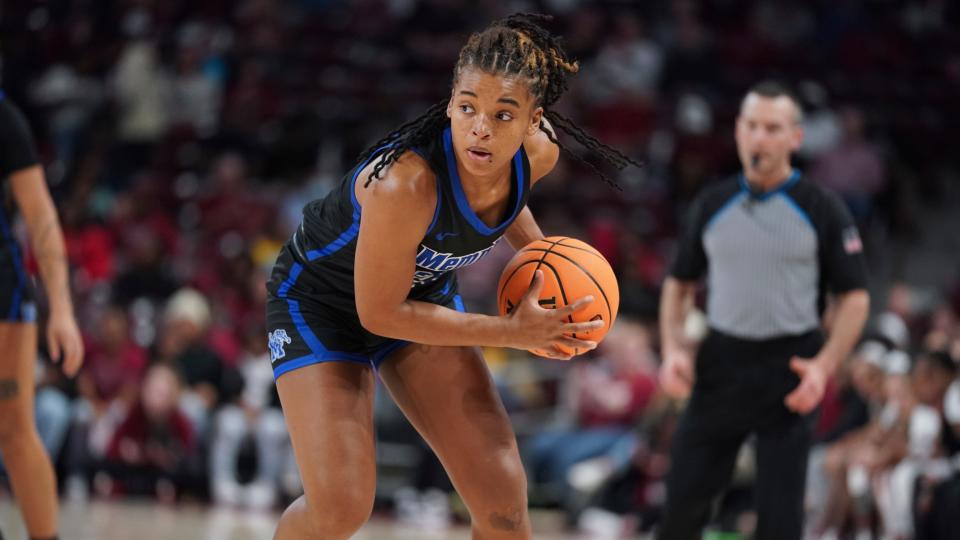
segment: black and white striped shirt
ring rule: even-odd
[[[670,275],[680,280],[693,282],[707,274],[708,286],[707,316],[711,327],[726,334],[747,339],[765,339],[808,332],[819,326],[827,292],[839,293],[866,288],[866,273],[860,237],[848,211],[839,198],[802,177],[795,169],[789,178],[776,189],[763,193],[753,193],[742,175],[704,190],[692,206]]]

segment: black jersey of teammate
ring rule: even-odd
[[[27,121],[17,107],[5,97],[4,93],[0,89],[0,266],[4,263],[19,264],[19,247],[12,236],[12,224],[16,208],[7,178],[13,173],[25,168],[35,165],[39,162]]]
[[[28,124],[20,110],[5,96],[4,92],[0,89],[0,189],[0,217],[4,218],[3,223],[9,225],[15,209],[13,198],[6,180],[12,173],[39,163]]]
[[[459,177],[449,126],[426,147],[413,149],[428,162],[436,178],[437,201],[433,218],[418,248],[415,273],[411,287],[410,298],[424,297],[449,286],[448,279],[454,271],[477,261],[492,248],[526,205],[530,188],[530,165],[524,149],[520,148],[511,161],[511,188],[506,215],[500,224],[490,228],[471,210]],[[355,196],[354,185],[367,179],[358,177],[362,169],[380,154],[381,148],[368,161],[357,164],[328,196],[309,203],[304,209],[303,221],[288,245],[302,268],[298,270],[297,289],[304,279],[313,295],[333,294],[354,296],[354,271],[356,242],[362,210]],[[270,283],[273,293],[285,293],[282,283]]]
[[[35,318],[30,281],[24,269],[22,251],[13,234],[12,230],[16,206],[7,180],[10,175],[25,168],[38,164],[37,154],[27,122],[17,107],[5,97],[0,89],[0,320],[17,321],[31,321]]]

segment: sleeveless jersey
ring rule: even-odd
[[[4,92],[0,89],[0,321],[32,322],[36,316],[36,306],[33,300],[33,288],[32,281],[25,271],[23,261],[23,252],[14,235],[13,228],[17,209],[10,186],[7,180],[10,175],[25,168],[39,164],[39,160],[30,129],[26,119],[17,106],[4,96]]]
[[[487,226],[471,209],[460,180],[449,126],[439,136],[424,148],[412,148],[428,163],[436,178],[437,201],[433,218],[418,248],[415,272],[409,296],[414,299],[435,298],[453,289],[453,271],[474,263],[491,250],[527,203],[530,186],[530,165],[524,149],[520,148],[511,161],[511,188],[505,219],[494,227]],[[311,202],[304,209],[302,223],[284,248],[291,256],[280,258],[278,265],[288,258],[290,268],[275,270],[268,286],[270,292],[279,297],[306,295],[325,304],[355,311],[354,280],[355,252],[362,210],[355,194],[355,184],[367,180],[359,177],[360,172],[386,148],[380,148],[365,162],[360,163],[345,175],[338,187],[325,197]]]

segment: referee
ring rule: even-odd
[[[664,390],[673,397],[691,397],[674,437],[665,512],[659,535],[660,540],[700,539],[714,501],[730,479],[739,448],[748,436],[756,435],[756,504],[758,515],[756,538],[760,540],[792,540],[802,538],[805,475],[813,425],[813,411],[822,399],[826,383],[860,336],[869,308],[862,243],[848,211],[836,196],[821,189],[790,166],[790,157],[803,141],[800,104],[785,87],[772,81],[755,85],[744,97],[736,124],[736,141],[743,172],[734,178],[704,190],[693,204],[677,255],[663,288],[660,313],[664,361],[659,377]],[[707,313],[710,329],[694,360],[683,333],[686,308],[692,304],[697,283],[706,274],[708,289]],[[820,329],[828,291],[835,299],[834,322],[825,341]]]

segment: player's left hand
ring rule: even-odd
[[[71,313],[65,312],[61,313],[53,312],[48,322],[46,335],[49,353],[52,361],[61,363],[62,370],[68,377],[73,377],[82,365],[84,353],[84,345],[75,320]]]
[[[813,410],[820,403],[825,391],[827,380],[827,373],[821,364],[815,360],[793,357],[790,362],[790,369],[801,377],[800,383],[784,400],[785,405],[791,410],[799,414],[806,414]]]

